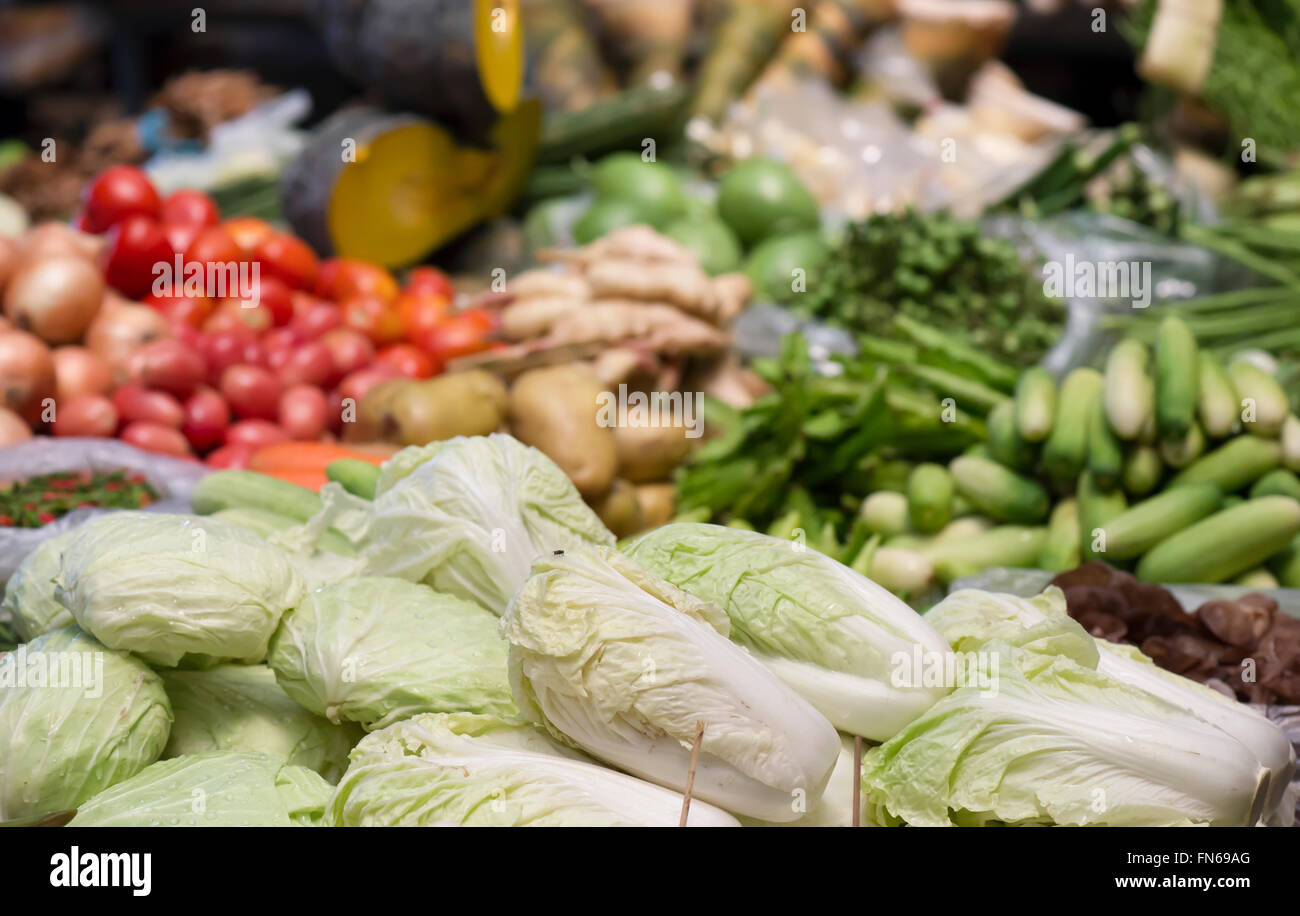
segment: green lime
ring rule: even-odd
[[[813,285],[814,278],[826,262],[829,250],[823,239],[816,232],[803,232],[769,239],[753,249],[743,269],[754,286],[756,299],[789,304]]]
[[[661,228],[686,212],[686,199],[679,176],[668,166],[658,162],[645,162],[638,153],[620,152],[603,157],[596,165],[592,174],[592,186],[598,198],[619,198],[638,202],[654,227]]]
[[[635,201],[622,198],[597,198],[574,224],[573,235],[578,244],[586,244],[604,236],[615,229],[630,225],[650,223],[651,220],[644,207]]]
[[[819,207],[810,192],[786,164],[768,158],[756,157],[737,164],[723,178],[720,184],[717,207],[719,213],[747,247],[770,237],[819,228]]]
[[[665,234],[698,255],[701,266],[710,276],[737,270],[741,264],[742,254],[739,242],[728,226],[715,216],[701,219],[679,220],[666,228]]]

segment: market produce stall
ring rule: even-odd
[[[79,25],[77,48],[23,73],[23,132],[0,152],[0,826],[1293,826],[1300,797],[1300,339],[1300,131],[1288,131],[1300,12],[1289,3],[1018,4],[996,0],[508,0],[363,0],[308,3],[290,13],[309,55],[339,82],[288,86],[239,66],[190,71],[150,60],[165,77],[128,112],[94,76],[94,20],[0,12],[35,36]],[[1064,64],[1048,80],[1025,49],[1045,28],[1096,41],[1121,92],[1096,100]],[[41,98],[50,87],[89,94],[74,137]],[[232,25],[216,9],[210,51]]]

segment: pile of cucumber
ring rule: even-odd
[[[1153,349],[1135,339],[1125,339],[1111,349],[1103,371],[1078,367],[1059,383],[1041,367],[1021,372],[1012,396],[996,402],[987,413],[988,440],[947,463],[914,466],[902,492],[877,492],[863,501],[860,516],[880,542],[868,574],[907,595],[991,566],[1017,566],[1062,571],[1090,560],[1103,560],[1151,582],[1237,582],[1255,587],[1300,587],[1300,425],[1283,390],[1269,373],[1245,360],[1226,364],[1202,349],[1183,320],[1171,315],[1160,323]]]

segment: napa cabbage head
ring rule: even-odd
[[[0,606],[0,618],[9,617],[20,640],[29,641],[53,629],[73,623],[72,615],[54,596],[54,582],[59,570],[63,551],[77,530],[71,529],[43,541],[23,559],[5,585],[3,602]]]
[[[172,713],[161,679],[142,662],[128,655],[107,648],[71,624],[49,632],[0,657],[0,820],[72,809],[112,784],[132,776],[155,761],[167,742]]]
[[[950,646],[914,610],[883,587],[824,554],[798,543],[758,533],[709,524],[676,523],[648,532],[629,544],[624,551],[640,565],[696,596],[722,606],[731,620],[731,638],[745,647],[828,718],[839,729],[874,740],[885,740],[947,693],[950,686],[926,684],[905,674],[904,668],[918,654],[939,665]]]
[[[854,782],[860,772],[855,756],[854,737],[849,735],[841,735],[841,749],[830,778],[821,797],[810,804],[808,809],[795,820],[783,823],[766,821],[754,818],[741,818],[742,825],[749,827],[847,827],[854,826],[853,808],[854,792]],[[860,796],[857,826],[875,826],[870,821],[868,811]]]
[[[274,672],[266,665],[225,665],[198,671],[171,669],[160,672],[171,703],[174,719],[163,757],[169,758],[220,750],[251,750],[315,771],[332,783],[337,781],[347,765],[347,755],[363,734],[355,723],[335,724],[294,702],[277,683]]]
[[[510,677],[521,712],[565,741],[618,768],[681,792],[685,785],[698,722],[704,727],[694,785],[695,796],[732,812],[775,821],[795,820],[823,791],[840,750],[840,739],[828,720],[727,636],[731,625],[721,608],[689,595],[608,547],[577,549],[539,559],[502,620],[502,631],[510,641]]]
[[[285,693],[304,708],[333,722],[352,721],[374,729],[421,712],[472,712],[508,716],[516,713],[507,673],[507,644],[498,631],[499,618],[476,604],[402,579],[383,577],[360,577],[317,589],[285,616],[271,642],[268,663]]]
[[[175,827],[253,827],[319,826],[333,787],[314,771],[256,752],[221,750],[162,760],[91,798],[67,826],[102,827],[170,826]]]
[[[306,526],[316,534],[333,525],[357,544],[364,571],[371,575],[401,577],[475,602],[500,616],[537,555],[586,544],[613,545],[614,537],[582,499],[568,477],[549,457],[507,435],[495,434],[484,437],[460,437],[400,451],[383,466],[373,502],[352,497],[335,484],[321,491],[325,509]]]
[[[135,653],[156,666],[174,666],[190,655],[186,663],[209,664],[216,660],[258,662],[265,658],[268,642],[284,611],[297,604],[304,594],[304,585],[289,555],[250,532],[212,519],[189,515],[116,511],[86,522],[64,548],[54,594],[81,627],[109,647]]]
[[[1055,630],[1063,635],[1054,643],[1038,642],[1037,651],[1064,654],[1114,679],[1147,692],[1186,711],[1226,732],[1249,748],[1270,774],[1266,813],[1277,809],[1295,770],[1295,753],[1285,733],[1259,712],[1204,685],[1161,668],[1137,648],[1091,637],[1068,613],[1065,594],[1057,587],[1052,587],[1030,598],[973,589],[958,590],[928,611],[925,619],[959,650],[977,650],[982,643],[994,639],[1025,644],[1034,643],[1034,634]],[[1094,661],[1088,661],[1089,646]]]
[[[1229,735],[1179,707],[1062,655],[1052,656],[994,641],[980,645],[978,672],[890,740],[866,753],[862,783],[874,820],[923,826],[1009,824],[1160,826],[1185,824],[1248,825],[1256,821],[1264,804],[1267,772],[1249,749]]]
[[[364,738],[352,754],[352,762],[328,804],[327,824],[340,826],[676,826],[683,799],[678,793],[596,764],[583,755],[555,742],[538,726],[472,714],[424,714],[395,723]],[[687,826],[737,826],[734,817],[696,799],[690,809]]]

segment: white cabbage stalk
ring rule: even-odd
[[[797,820],[781,823],[752,818],[742,818],[742,825],[756,827],[853,827],[853,787],[859,773],[854,766],[854,738],[850,735],[841,735],[841,748],[829,781],[821,797],[810,804],[806,812],[800,815]],[[859,799],[859,826],[877,826],[870,822],[864,798]]]
[[[464,714],[427,714],[404,720],[367,736],[352,753],[352,762],[327,807],[327,823],[334,826],[673,826],[679,823],[682,795],[596,764],[584,756],[554,742],[537,726],[506,722],[495,717]],[[739,826],[734,816],[694,798],[686,826]]]
[[[180,826],[187,827],[318,826],[333,788],[317,772],[262,754],[243,751],[213,751],[160,761],[93,797],[80,808],[69,826],[102,827]]]
[[[888,742],[867,753],[862,784],[879,820],[898,819],[917,826],[1016,824],[1155,826],[1190,824],[1241,826],[1255,823],[1264,807],[1266,772],[1250,750],[1230,736],[1184,710],[1063,656],[1041,655],[994,641],[981,645],[981,674],[994,689],[971,685],[958,688]]]
[[[644,567],[702,599],[719,604],[731,618],[731,636],[827,717],[838,729],[877,741],[886,740],[949,692],[951,685],[925,686],[899,665],[911,665],[916,657],[940,671],[952,650],[939,634],[909,606],[880,585],[816,550],[777,537],[715,525],[677,522],[646,533],[627,546],[627,554]]]
[[[72,614],[79,626],[111,648],[134,652],[156,666],[175,666],[187,655],[201,657],[187,661],[235,660],[252,664],[265,658],[268,642],[285,610],[299,603],[305,587],[289,554],[247,531],[207,517],[141,512],[113,512],[94,518],[82,525],[64,549],[54,595]]]
[[[462,437],[403,450],[384,464],[373,502],[353,497],[336,484],[326,485],[321,495],[326,507],[298,533],[299,547],[306,549],[332,525],[358,546],[361,570],[368,575],[397,577],[430,585],[433,589],[473,601],[500,615],[539,555],[584,544],[613,545],[614,537],[586,504],[564,472],[543,453],[506,435],[495,434],[485,437]]]
[[[732,812],[775,821],[793,821],[822,794],[840,749],[840,738],[826,719],[753,657],[728,639],[729,620],[721,608],[693,597],[608,548],[584,548],[539,560],[502,619],[502,631],[510,641],[510,678],[520,710],[568,742],[625,771],[680,791],[684,790],[698,721],[705,727],[694,785],[695,796]]]
[[[1016,633],[1062,618],[1075,624],[1080,634],[1092,641],[1098,653],[1097,661],[1089,666],[1116,680],[1137,687],[1214,725],[1245,745],[1269,772],[1266,813],[1276,810],[1295,770],[1294,749],[1283,731],[1257,711],[1197,682],[1160,668],[1137,648],[1090,637],[1068,614],[1064,594],[1059,588],[1051,587],[1032,599],[972,589],[960,590],[948,596],[926,614],[926,619],[957,648],[975,648],[978,643],[991,638],[1009,639]]]

